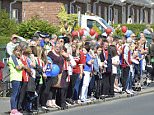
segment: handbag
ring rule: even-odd
[[[34,92],[35,92],[36,88],[35,79],[33,77],[29,77],[29,80],[27,86],[27,90],[25,91]]]
[[[60,88],[61,86],[62,74],[62,73],[58,75],[56,79],[57,79],[57,83],[52,86],[55,87]]]

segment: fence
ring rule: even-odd
[[[10,87],[9,78],[9,69],[7,63],[8,57],[6,49],[6,45],[2,45],[4,46],[0,45],[0,61],[4,61],[2,62],[6,65],[5,66],[3,70],[3,80],[0,84],[0,96],[6,97],[9,92]]]

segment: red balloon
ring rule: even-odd
[[[96,31],[95,36],[95,38],[98,38],[99,35]]]
[[[96,34],[94,33],[96,33],[94,29],[90,29],[89,35],[90,34],[92,36]]]
[[[78,31],[80,36],[83,36],[84,32],[84,30],[82,29]]]
[[[126,26],[122,26],[122,28],[121,28],[123,33],[126,33],[127,29],[127,27]]]
[[[78,32],[77,31],[73,31],[72,33],[72,37],[78,36]]]
[[[105,31],[107,35],[108,34],[109,35],[112,31],[112,29],[108,27]]]

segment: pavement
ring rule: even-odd
[[[137,92],[133,95],[125,94],[127,93],[121,94],[115,94],[115,97],[110,98],[106,98],[102,100],[102,99],[95,100],[91,102],[87,103],[85,103],[70,105],[69,104],[68,109],[83,106],[83,107],[89,105],[93,104],[97,104],[111,101],[116,100],[124,99],[125,98],[129,98],[141,95],[150,93],[154,92],[154,82],[150,84],[151,85],[147,87],[143,87],[143,89],[139,92]],[[8,115],[10,110],[10,98],[8,97],[0,97],[0,115]],[[60,111],[60,110],[56,108],[52,108],[48,111],[42,111],[36,114],[45,114],[46,112],[50,113],[51,112]],[[32,114],[28,114],[26,113],[23,115],[30,115]],[[37,113],[32,113],[35,114]]]

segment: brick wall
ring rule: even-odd
[[[57,16],[58,12],[60,11],[61,5],[66,4],[68,4],[69,0],[43,0],[43,2],[40,0],[31,0],[31,2],[23,2],[22,7],[22,19],[23,21],[31,18],[32,17],[36,16],[41,17],[39,18],[50,22],[54,24],[58,24],[59,22]]]

